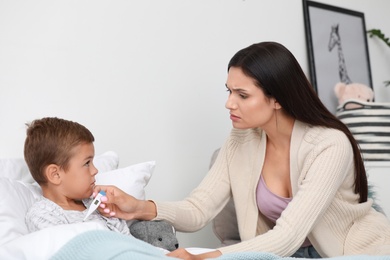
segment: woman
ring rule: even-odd
[[[325,108],[319,99],[292,53],[280,44],[273,42],[261,42],[238,51],[229,62],[226,86],[229,96],[225,106],[230,112],[233,128],[229,137],[220,151],[215,163],[199,186],[185,200],[177,202],[138,201],[113,187],[96,187],[95,192],[104,189],[107,193],[103,214],[129,219],[165,219],[172,223],[178,231],[193,232],[203,227],[221,211],[232,196],[236,209],[241,242],[237,244],[220,248],[212,252],[195,256],[180,248],[168,255],[186,259],[199,259],[212,258],[226,253],[248,251],[263,251],[283,256],[328,257],[352,254],[390,254],[390,224],[386,217],[372,208],[372,200],[367,199],[368,188],[366,174],[358,146],[347,127]]]

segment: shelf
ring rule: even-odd
[[[390,167],[390,161],[368,161],[364,162],[366,168],[378,168],[382,167],[385,168]]]

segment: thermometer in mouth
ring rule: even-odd
[[[101,197],[106,195],[107,194],[103,191],[100,191],[97,195],[93,200],[89,207],[88,211],[85,216],[83,220],[84,221],[97,209],[101,202]]]

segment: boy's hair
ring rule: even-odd
[[[62,169],[67,170],[69,166],[69,159],[73,156],[72,149],[79,144],[94,142],[94,137],[90,131],[85,127],[78,123],[54,117],[45,117],[47,118],[38,119],[26,124],[27,128],[27,135],[24,146],[24,157],[32,176],[39,185],[47,183],[44,171],[48,165],[55,164],[61,167]]]

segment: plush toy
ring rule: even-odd
[[[130,233],[136,238],[153,245],[167,250],[172,251],[178,248],[179,244],[177,239],[174,227],[168,222],[163,220],[155,221],[144,221],[134,220],[130,225]]]
[[[368,86],[363,84],[357,83],[346,84],[341,82],[340,82],[335,85],[334,89],[339,105],[343,105],[345,101],[349,99],[356,99],[360,101],[367,102],[373,102],[374,98],[374,93],[372,89]],[[349,103],[348,108],[355,108],[360,106],[356,104],[350,104]]]

